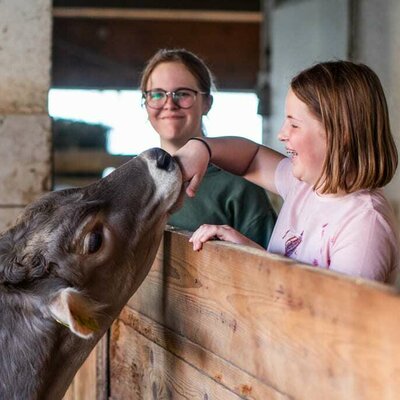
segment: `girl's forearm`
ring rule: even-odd
[[[238,137],[228,137],[208,138],[202,137],[191,140],[174,154],[181,166],[184,181],[190,183],[186,191],[189,196],[194,196],[197,189],[206,171],[208,163],[211,162],[222,169],[237,175],[242,176],[252,182],[266,189],[276,193],[276,189],[274,181],[274,176],[277,165],[284,156],[276,151],[246,139]]]
[[[210,161],[214,164],[225,170],[234,174],[243,176],[247,172],[259,149],[260,145],[247,139],[236,137],[203,138],[202,139],[207,142],[211,150],[212,156]]]

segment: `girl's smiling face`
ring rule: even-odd
[[[326,154],[326,135],[325,130],[322,124],[310,111],[306,104],[297,97],[290,88],[286,97],[285,110],[285,121],[278,135],[279,140],[283,141],[287,152],[292,161],[292,170],[295,177],[313,186],[321,175]]]
[[[174,145],[178,148],[184,144],[190,137],[202,135],[202,116],[208,112],[211,105],[208,96],[204,96],[199,93],[192,107],[188,109],[182,109],[173,102],[171,96],[169,96],[163,108],[158,110],[146,107],[150,123],[160,136],[163,148],[163,142],[168,149],[168,143]],[[183,88],[191,89],[201,93],[201,90],[195,77],[181,62],[163,62],[155,67],[149,78],[146,86],[146,90],[161,89],[168,92]]]

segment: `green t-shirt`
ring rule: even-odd
[[[269,242],[276,220],[276,214],[264,189],[240,177],[222,170],[210,164],[194,199],[186,197],[183,207],[171,216],[168,223],[176,228],[193,231],[203,224],[229,225],[249,238],[266,248]]]

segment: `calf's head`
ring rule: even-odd
[[[26,208],[16,225],[0,237],[0,293],[6,294],[11,302],[22,300],[34,315],[40,314],[48,321],[57,321],[65,325],[75,334],[84,338],[99,336],[104,332],[146,276],[153,261],[169,214],[176,206],[182,192],[182,177],[178,165],[169,154],[160,149],[151,149],[144,152],[99,181],[84,188],[70,189],[50,193]]]

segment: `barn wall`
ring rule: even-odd
[[[0,173],[0,231],[11,225],[24,206],[38,197],[50,188],[51,155],[50,132],[50,123],[47,111],[47,96],[50,79],[51,19],[51,0],[2,0],[0,5],[0,158],[2,162]]]
[[[264,16],[270,20],[270,43],[271,49],[270,64],[271,86],[270,102],[271,114],[266,120],[266,129],[264,141],[267,145],[271,146],[279,151],[284,152],[284,147],[277,138],[277,134],[284,120],[284,103],[291,78],[300,71],[316,62],[337,58],[343,59],[347,57],[349,49],[349,0],[340,0],[333,2],[329,0],[304,0],[300,1],[282,0],[267,8],[271,0],[265,0],[266,8],[270,13]]]

